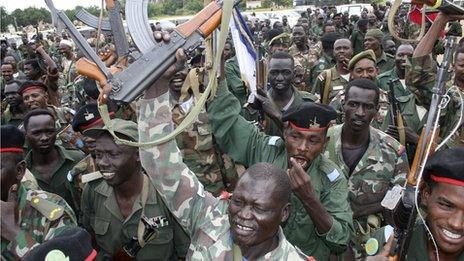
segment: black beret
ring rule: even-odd
[[[43,82],[39,81],[26,81],[22,83],[18,91],[18,93],[22,95],[24,91],[29,90],[27,89],[38,88],[44,90],[45,92],[47,91],[47,87]]]
[[[330,106],[322,104],[311,102],[304,102],[297,106],[293,109],[289,110],[284,113],[282,117],[282,121],[286,122],[287,121],[298,128],[309,130],[311,129],[324,128],[328,126],[332,120],[337,119],[337,112]]]
[[[90,97],[95,100],[98,99],[99,93],[100,95],[100,91],[98,88],[95,80],[85,77],[83,77],[82,84],[84,92]]]
[[[365,18],[358,20],[357,25],[359,26],[363,26],[367,25],[369,20],[367,19],[363,19]]]
[[[268,31],[267,36],[267,40],[269,41],[273,39],[275,37],[283,33],[283,29],[281,28],[276,29],[278,28],[274,29],[272,29]]]
[[[93,249],[90,235],[85,229],[78,227],[74,228],[68,229],[57,236],[39,245],[28,252],[22,260],[26,261],[47,260],[93,260],[98,253]]]
[[[438,182],[453,183],[453,180],[464,185],[464,147],[455,147],[457,148],[446,149],[441,151],[435,152],[428,160],[424,172],[424,179],[428,181],[432,180]]]
[[[103,124],[100,113],[99,114],[98,108],[96,103],[90,103],[83,106],[78,110],[73,119],[71,124],[74,131],[78,132],[82,132],[87,129],[91,128],[100,124]],[[109,112],[110,116],[114,116],[114,112]]]
[[[1,128],[1,138],[0,142],[2,151],[7,152],[15,152],[13,151],[7,151],[10,149],[16,150],[16,152],[23,152],[19,150],[22,150],[25,140],[25,136],[16,126],[7,124],[8,125],[2,125]]]

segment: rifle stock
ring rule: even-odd
[[[212,20],[216,15],[216,20],[218,11],[219,13],[219,21],[220,23],[220,18],[222,14],[221,10],[221,6],[215,2],[211,2],[196,15],[190,20],[184,23],[183,23],[176,27],[176,31],[180,34],[185,38],[189,36],[195,32],[199,28],[204,25],[210,20]],[[209,26],[205,26],[204,31],[211,33],[219,24],[218,22],[215,27]],[[202,35],[204,37],[210,34]]]

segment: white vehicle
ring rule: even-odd
[[[351,15],[356,15],[360,16],[363,9],[366,8],[367,8],[369,12],[373,12],[373,9],[371,5],[369,4],[350,4],[346,5],[340,5],[336,6],[337,12],[338,13],[343,13],[347,11],[351,17]]]

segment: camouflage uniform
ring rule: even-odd
[[[293,208],[289,219],[284,226],[284,232],[289,241],[301,249],[307,254],[321,260],[327,260],[331,252],[343,252],[349,240],[350,230],[352,226],[352,214],[348,204],[347,197],[348,190],[346,178],[339,171],[337,166],[323,155],[319,155],[313,161],[306,173],[310,176],[313,188],[317,197],[331,216],[332,226],[328,233],[322,235],[317,232],[314,224],[298,198],[293,194],[292,199]],[[219,145],[237,162],[243,163],[246,167],[259,162],[269,162],[284,170],[288,170],[288,157],[285,146],[285,142],[279,137],[266,135],[238,115],[239,109],[239,103],[223,86],[219,86],[218,94],[208,107],[209,118]]]
[[[354,169],[353,173],[349,174],[349,169],[344,160],[342,154],[342,131],[343,125],[338,125],[328,129],[328,140],[325,155],[341,167],[348,180],[349,196],[350,205],[353,211],[355,227],[356,232],[352,239],[355,248],[359,248],[362,242],[368,239],[372,232],[385,225],[385,221],[380,203],[388,190],[397,184],[403,186],[409,169],[408,162],[404,147],[400,143],[390,136],[374,128],[370,127],[370,138],[368,147]]]
[[[1,117],[1,124],[9,124],[13,125],[17,127],[18,126],[22,123],[23,119],[22,121],[24,115],[22,114],[13,114],[10,109],[10,105],[8,104],[5,110],[2,112]]]
[[[176,137],[177,144],[182,153],[184,162],[191,171],[194,172],[199,180],[204,186],[206,190],[217,196],[223,191],[233,191],[235,184],[238,179],[238,174],[233,161],[229,156],[221,152],[214,139],[208,119],[207,111],[203,109],[198,116],[194,123]],[[177,102],[172,99],[171,103],[173,106],[172,113],[174,125],[179,125],[183,120],[195,103],[195,99],[192,95],[189,100],[182,103]]]
[[[54,194],[39,190],[26,188],[25,185],[20,185],[18,191],[18,201],[19,219],[18,223],[20,228],[19,234],[16,237],[15,242],[7,242],[2,236],[1,243],[1,260],[16,260],[17,257],[22,258],[29,250],[38,245],[57,236],[67,229],[71,228],[77,225],[74,213],[67,203],[60,197]]]
[[[234,245],[230,231],[230,223],[228,215],[228,208],[229,202],[226,197],[214,198],[209,192],[205,192],[203,187],[196,177],[183,162],[180,152],[173,140],[172,140],[155,147],[140,149],[140,156],[142,165],[148,172],[155,186],[169,209],[176,217],[190,236],[191,242],[187,256],[187,260],[233,260],[233,249]],[[172,116],[168,101],[168,93],[152,100],[141,100],[139,119],[139,134],[141,142],[151,141],[165,135],[173,130],[171,120]],[[288,242],[280,229],[279,234],[279,242],[276,248],[257,260],[304,260],[308,258]]]
[[[304,72],[304,81],[306,82],[306,86],[308,87],[310,83],[310,70],[319,58],[321,54],[321,49],[316,45],[311,47],[307,45],[307,49],[303,52],[298,49],[296,45],[292,45],[289,49],[289,53],[294,59],[295,63],[295,67],[299,66],[303,68]],[[300,90],[303,91],[309,91],[309,89],[304,89],[306,90]]]
[[[142,205],[141,196],[135,200],[131,214],[126,218],[122,217],[113,188],[106,183],[106,181],[99,179],[86,184],[82,196],[82,224],[89,232],[93,232],[97,244],[99,248],[97,260],[110,260],[116,254],[121,251],[123,246],[131,241],[132,237],[137,236],[138,225],[140,221],[143,207],[144,215],[148,218],[160,216],[165,217],[169,225],[156,229],[156,237],[147,242],[145,246],[137,253],[136,260],[154,260],[155,256],[157,260],[177,260],[186,255],[189,243],[189,239],[182,228],[169,211],[163,201],[150,181],[147,200],[145,206]]]
[[[336,65],[336,61],[335,60],[324,53],[322,56],[315,64],[311,69],[311,75],[310,79],[311,81],[309,86],[314,86],[318,75],[324,70],[328,69]]]
[[[31,172],[37,180],[38,184],[41,189],[51,193],[54,193],[62,197],[73,209],[77,213],[79,213],[79,200],[81,199],[76,196],[76,191],[72,184],[71,185],[67,179],[68,172],[72,169],[74,165],[84,158],[84,156],[82,152],[75,150],[68,150],[58,145],[55,146],[59,153],[60,157],[58,165],[55,167],[55,171],[51,176],[51,180],[48,182],[43,178],[41,173],[37,172],[37,170],[33,168],[32,163],[32,150],[27,154],[25,158],[26,166]]]
[[[318,39],[322,36],[323,32],[323,26],[320,26],[316,24],[317,25],[312,26],[309,30],[309,35],[311,35],[317,37]]]
[[[379,70],[379,74],[380,74],[393,69],[394,67],[395,69],[395,59],[393,55],[386,53],[383,50],[381,56],[376,58],[377,60],[376,64]]]
[[[330,69],[331,71],[331,80],[329,92],[329,97],[328,101],[331,101],[339,91],[344,90],[346,85],[348,84],[348,81],[339,74],[335,66]],[[313,87],[312,88],[311,93],[316,94],[322,95],[324,91],[325,86],[327,77],[327,75],[326,71],[322,71],[318,76]]]
[[[415,95],[416,99],[427,101],[426,103],[430,103],[432,95],[431,91],[435,83],[436,77],[437,76],[436,65],[432,60],[431,55],[413,58],[410,59],[411,64],[407,65],[406,84]],[[451,99],[446,108],[441,112],[440,119],[440,137],[444,138],[449,135],[452,130],[456,125],[459,119],[460,113],[460,106],[458,91],[452,90],[449,95]],[[461,123],[461,125],[458,130],[453,136],[447,144],[448,147],[464,146],[464,124]],[[453,84],[454,78],[446,82],[445,90],[450,89]],[[421,122],[425,123],[427,116],[427,114]],[[460,94],[464,95],[464,90],[459,90]]]

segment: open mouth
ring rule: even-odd
[[[115,173],[113,172],[102,172],[103,179],[108,180],[112,179],[115,175]]]
[[[309,161],[305,158],[300,156],[292,156],[291,158],[295,160],[303,169],[307,169],[305,168],[309,165]]]
[[[445,239],[449,239],[446,241],[454,241],[459,240],[460,242],[460,239],[464,236],[461,234],[455,233],[450,231],[446,229],[441,229],[443,236],[444,234]]]
[[[249,226],[248,226],[234,222],[234,231],[236,235],[245,236],[249,236],[253,233],[255,229]]]

